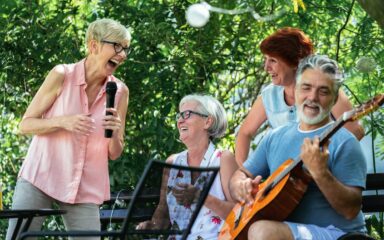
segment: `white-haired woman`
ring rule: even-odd
[[[125,118],[128,106],[128,88],[124,83],[112,75],[115,71],[126,59],[131,38],[129,31],[119,22],[109,19],[101,19],[93,22],[89,25],[86,36],[87,56],[78,63],[57,65],[51,70],[27,109],[20,124],[20,133],[34,135],[27,155],[20,170],[12,205],[12,209],[28,209],[51,208],[54,202],[61,208],[68,212],[62,216],[67,230],[100,230],[99,205],[110,197],[108,165],[108,159],[116,159],[121,155],[124,144],[124,128]],[[115,107],[105,109],[106,96],[105,89],[108,81],[114,81],[117,85],[117,91],[115,99]],[[31,225],[30,230],[40,230],[44,218],[35,218]],[[16,225],[15,220],[10,220],[7,236],[9,240]],[[104,138],[105,128],[114,131],[111,138]],[[112,114],[105,117],[106,110]]]
[[[211,96],[194,94],[185,96],[181,101],[179,105],[179,112],[177,115],[177,125],[180,137],[179,138],[185,145],[187,149],[180,153],[171,155],[166,161],[169,163],[188,166],[199,167],[220,166],[220,173],[215,180],[207,198],[193,226],[188,239],[217,239],[222,224],[228,214],[234,205],[228,187],[229,179],[237,168],[237,164],[231,151],[217,149],[211,140],[224,136],[227,126],[227,120],[225,112],[220,102]],[[192,180],[190,176],[180,175],[177,170],[171,170],[167,180],[167,189],[172,189],[161,196],[160,204],[155,213],[152,220],[140,223],[138,229],[152,229],[168,227],[183,229],[188,222],[191,212],[187,210],[190,208],[200,184],[199,178]],[[163,218],[167,214],[170,221],[157,221],[157,219]]]

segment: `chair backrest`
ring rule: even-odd
[[[127,213],[122,228],[122,233],[130,239],[135,239],[135,235],[139,239],[146,237],[150,237],[162,235],[165,239],[171,235],[178,235],[182,239],[186,239],[190,232],[193,225],[215,179],[219,170],[219,167],[200,168],[168,164],[157,160],[151,160],[147,165],[135,188],[127,209]],[[182,203],[171,203],[166,201],[168,194],[173,194],[172,183],[176,182],[178,177],[186,177],[190,176],[189,180],[194,179],[194,186],[199,189],[196,193],[194,200],[189,203],[186,207],[181,207],[173,208],[172,204],[177,204],[182,205]],[[157,223],[161,223],[152,228],[137,230],[137,216],[142,215],[143,210],[152,211],[152,220]],[[181,211],[177,214],[186,218],[182,225],[176,225],[171,223],[169,217],[169,209]],[[159,196],[155,200],[153,196]],[[169,176],[173,176],[173,179]]]

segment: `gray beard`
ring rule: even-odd
[[[309,117],[305,115],[303,111],[304,105],[305,104],[307,103],[307,99],[306,101],[301,104],[302,105],[297,106],[299,119],[306,124],[310,125],[314,125],[319,123],[325,119],[327,117],[329,117],[331,109],[331,107],[329,107],[329,109],[324,110],[320,104],[315,103],[318,108],[319,106],[319,112],[316,116],[312,117]]]

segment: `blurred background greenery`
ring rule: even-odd
[[[220,0],[208,1],[211,5],[227,9],[241,9],[252,8],[262,16],[284,10],[285,14],[271,21],[257,21],[248,13],[233,15],[212,13],[209,22],[202,28],[193,28],[186,23],[185,14],[187,7],[199,1],[185,0],[90,0],[85,1],[69,0],[9,0],[0,2],[0,67],[0,115],[0,166],[4,207],[9,209],[17,174],[27,150],[30,137],[17,135],[17,126],[26,108],[50,69],[57,64],[76,62],[85,55],[84,38],[87,24],[98,18],[114,18],[129,27],[133,35],[132,51],[124,65],[119,68],[115,75],[126,83],[130,90],[130,100],[126,126],[125,149],[121,158],[110,163],[111,190],[133,187],[147,161],[153,158],[164,159],[169,155],[184,149],[179,142],[174,118],[181,98],[190,93],[208,93],[218,98],[225,106],[229,119],[229,129],[218,145],[233,150],[236,131],[262,87],[271,81],[263,70],[263,57],[258,48],[260,41],[279,28],[286,26],[299,27],[310,36],[315,44],[317,53],[326,54],[339,61],[346,74],[345,90],[354,104],[359,104],[384,91],[383,78],[384,54],[383,11],[381,0],[363,1],[348,0],[292,1],[270,0]],[[384,116],[382,109],[362,120],[369,136],[365,144],[371,151],[370,161],[374,161],[373,166],[383,165],[384,151]],[[379,230],[375,234],[378,239],[383,238],[382,231],[383,214],[377,215]],[[7,221],[0,221],[0,239],[4,238]],[[51,227],[55,228],[55,224],[48,220]]]

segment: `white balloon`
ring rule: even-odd
[[[366,73],[368,73],[376,69],[376,64],[375,60],[371,57],[362,56],[356,63],[356,68],[360,71]]]
[[[196,4],[194,4],[188,7],[188,8],[186,12],[186,19],[189,25],[190,25],[193,27],[203,27],[208,21],[210,17],[210,15],[209,11],[205,5],[200,3]]]

